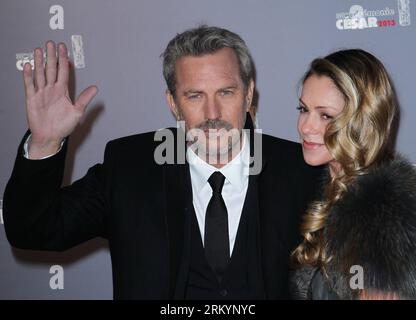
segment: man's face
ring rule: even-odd
[[[174,98],[168,90],[167,99],[170,106],[177,119],[185,121],[186,129],[189,135],[195,132],[197,147],[208,155],[217,155],[227,153],[240,146],[239,139],[245,120],[245,116],[251,104],[254,86],[252,80],[245,96],[244,91],[244,86],[240,76],[238,60],[233,50],[228,48],[223,48],[214,53],[201,56],[184,56],[177,61],[175,66],[176,80],[176,97]]]

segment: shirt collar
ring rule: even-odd
[[[189,165],[193,184],[198,192],[208,183],[209,178],[215,171],[219,171],[226,177],[225,184],[229,183],[241,192],[244,187],[244,182],[249,174],[249,169],[250,153],[248,139],[243,129],[242,139],[243,139],[241,151],[231,161],[221,168],[219,169],[209,164],[196,155],[192,148],[187,148],[187,158]]]

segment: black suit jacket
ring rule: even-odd
[[[65,162],[66,144],[58,154],[43,160],[28,160],[23,155],[22,147],[27,135],[22,140],[11,177],[5,190],[3,206],[6,234],[12,246],[29,249],[61,251],[98,236],[108,238],[111,255],[113,275],[114,299],[162,299],[183,298],[186,282],[187,265],[189,261],[189,236],[188,219],[192,202],[192,191],[188,164],[156,164],[153,157],[154,151],[159,142],[154,142],[154,131],[118,139],[107,143],[103,163],[91,167],[83,178],[66,187],[61,188]],[[262,134],[262,173],[249,177],[249,187],[255,185],[258,195],[258,232],[261,278],[267,299],[287,298],[288,276],[288,256],[300,239],[298,231],[299,218],[313,193],[320,170],[308,166],[304,163],[300,145]]]

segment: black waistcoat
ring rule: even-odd
[[[231,258],[223,279],[219,282],[205,257],[200,231],[193,207],[190,213],[190,251],[189,270],[186,285],[185,299],[259,299],[264,298],[264,292],[261,274],[260,270],[258,246],[258,212],[257,189],[256,181],[250,177],[250,181],[245,200],[232,253]]]

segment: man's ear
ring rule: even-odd
[[[247,90],[246,101],[246,112],[249,112],[251,107],[252,102],[254,93],[254,90],[255,84],[253,79],[251,79],[248,86]]]
[[[176,102],[174,97],[168,88],[165,93],[166,93],[166,99],[169,106],[172,112],[177,120],[180,120],[180,115]]]

